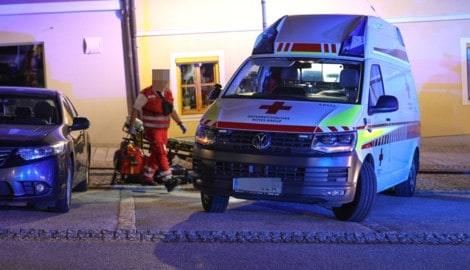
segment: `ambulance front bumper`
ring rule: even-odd
[[[238,198],[253,200],[272,200],[308,203],[325,203],[336,206],[351,202],[354,197],[358,174],[361,164],[355,152],[339,154],[312,156],[295,156],[261,155],[216,151],[195,147],[193,155],[194,180],[193,184],[195,188],[206,194],[222,196],[230,196]]]

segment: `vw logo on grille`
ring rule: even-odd
[[[264,150],[268,148],[271,144],[271,137],[267,134],[263,133],[259,133],[253,138],[252,143],[252,144],[256,149],[260,150]]]

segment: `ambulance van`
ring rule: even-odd
[[[200,191],[203,209],[208,212],[223,212],[227,209],[230,197],[252,200],[270,200],[303,203],[319,203],[331,208],[337,220],[361,221],[368,215],[378,192],[393,192],[398,196],[412,196],[415,190],[420,150],[420,116],[417,95],[404,43],[399,29],[382,19],[373,16],[351,15],[296,15],[282,17],[258,36],[251,55],[238,69],[219,96],[202,117],[196,132],[193,155],[194,187]]]

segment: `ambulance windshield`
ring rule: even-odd
[[[265,59],[249,60],[245,62],[224,93],[223,97],[238,98],[275,99],[284,99],[329,102],[359,104],[359,96],[361,67],[361,63],[348,61],[339,62],[323,61],[308,59],[287,59],[271,58]]]

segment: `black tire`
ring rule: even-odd
[[[206,212],[221,213],[225,212],[228,206],[229,198],[230,197],[208,195],[201,192],[201,200],[203,207]]]
[[[359,222],[363,220],[367,216],[370,211],[376,196],[377,190],[377,183],[375,174],[373,168],[371,164],[366,162],[362,166],[357,184],[355,197],[353,201],[349,203],[343,205],[339,207],[333,207],[333,212],[336,217],[340,220],[346,221]]]
[[[120,150],[116,150],[113,157],[113,164],[116,171],[120,171],[120,169],[121,155]]]
[[[73,168],[73,163],[71,159],[69,159],[68,166],[66,185],[66,189],[65,196],[61,199],[55,201],[55,207],[53,207],[49,209],[51,212],[66,213],[70,210],[72,193]]]
[[[113,160],[114,170],[112,178],[111,185],[114,185],[118,183],[118,181],[116,181],[118,172],[120,171],[120,150],[116,150],[114,153]],[[122,176],[121,177],[122,179]]]
[[[114,170],[112,178],[111,185],[115,185],[116,184],[117,174],[118,174],[117,170]]]
[[[413,161],[410,168],[409,174],[407,180],[395,186],[395,195],[401,197],[409,197],[413,196],[414,192],[415,192],[416,186],[418,167],[418,158],[416,154],[414,155]]]

